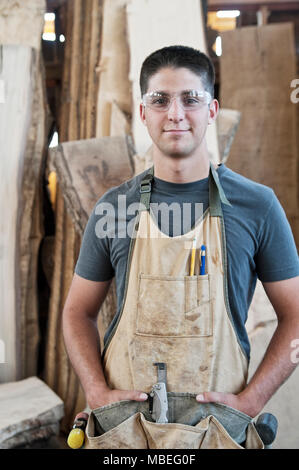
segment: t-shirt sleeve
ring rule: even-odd
[[[95,215],[95,207],[90,216],[84,232],[81,245],[78,259],[75,268],[75,273],[86,279],[94,281],[105,281],[111,279],[115,274],[110,258],[110,254],[109,241],[108,237],[98,237],[96,233],[96,225],[97,219]]]
[[[263,282],[273,282],[288,279],[299,275],[299,260],[295,242],[290,225],[288,221],[285,213],[281,205],[274,192],[272,192],[273,197],[271,203],[268,213],[265,214],[265,219],[258,234],[258,248],[255,260],[258,278]]]

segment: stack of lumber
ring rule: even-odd
[[[82,233],[92,208],[101,195],[112,186],[118,185],[133,176],[132,159],[132,144],[126,134],[128,130],[128,122],[127,115],[130,111],[130,91],[125,50],[125,22],[123,2],[102,2],[102,0],[74,0],[63,5],[66,27],[65,60],[63,70],[61,118],[59,125],[59,134],[60,146],[50,153],[50,165],[48,170],[54,169],[57,174],[57,186],[55,208],[55,231],[53,266],[49,312],[44,381],[63,399],[65,406],[65,418],[62,423],[62,429],[67,431],[76,413],[84,408],[86,404],[84,394],[66,353],[61,328],[61,314],[72,279],[81,243]],[[101,340],[103,339],[104,331],[115,313],[116,305],[116,284],[112,283],[100,313],[99,327]],[[104,10],[106,20],[102,20]]]
[[[98,59],[101,29],[102,4],[101,0],[75,0],[71,2],[65,2],[61,7],[61,15],[65,18],[66,30],[65,35],[66,39],[63,71],[61,107],[58,125],[59,138],[60,142],[79,139],[83,139],[95,136],[95,97],[98,84],[98,77],[95,70]],[[43,379],[60,397],[65,402],[65,420],[63,424],[65,431],[69,428],[74,413],[77,408],[85,408],[85,399],[76,377],[65,352],[61,328],[61,315],[72,278],[77,257],[79,252],[81,240],[80,234],[76,232],[73,222],[67,211],[59,181],[56,188],[55,207],[55,240],[45,240],[44,247],[51,246],[53,251],[52,256],[52,268],[49,274],[50,280],[50,298],[48,315],[45,360]],[[47,258],[47,253],[42,257]]]
[[[21,2],[11,2],[7,0],[0,0],[0,54],[2,59],[0,66],[1,95],[0,114],[0,129],[1,167],[2,183],[0,187],[1,220],[0,293],[0,338],[5,347],[5,363],[0,366],[0,382],[13,381],[36,373],[38,344],[39,340],[37,286],[37,264],[39,247],[43,233],[41,218],[42,210],[41,186],[47,136],[46,128],[48,113],[45,97],[43,64],[40,51],[41,37],[45,7],[45,0],[25,0]]]
[[[59,435],[59,423],[63,415],[63,402],[46,384],[36,377],[32,377],[19,381],[6,383],[0,385],[0,449],[7,449],[11,448],[29,446],[37,440],[44,440],[54,435]]]

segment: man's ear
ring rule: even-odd
[[[215,99],[213,99],[210,104],[209,107],[209,113],[208,124],[212,124],[216,119],[219,111],[219,102]]]
[[[141,120],[146,127],[145,109],[145,108],[143,104],[141,102],[140,105],[140,116]]]

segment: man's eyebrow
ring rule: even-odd
[[[151,94],[156,93],[168,95],[172,93],[171,92],[163,90],[155,90],[151,92],[148,93]],[[191,93],[189,92],[194,91],[194,89],[188,89],[180,91],[180,93]],[[195,90],[198,91],[200,90]]]

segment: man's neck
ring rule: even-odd
[[[179,157],[173,157],[164,155],[162,156],[153,151],[154,174],[156,177],[165,181],[176,183],[186,183],[200,180],[209,177],[210,161],[207,155],[196,156],[198,155]],[[213,165],[217,170],[217,165],[213,164]]]

